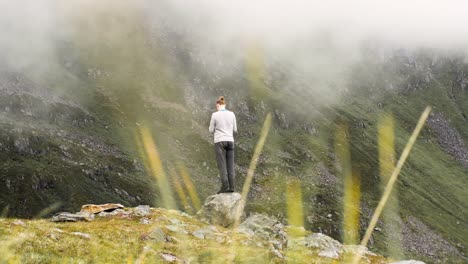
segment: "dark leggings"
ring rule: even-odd
[[[234,181],[235,177],[234,170],[234,142],[230,141],[224,141],[220,142],[216,142],[214,147],[215,149],[217,165],[220,172],[221,186],[221,192],[234,191]]]

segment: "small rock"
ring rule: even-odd
[[[155,228],[152,232],[148,234],[146,238],[155,242],[156,243],[162,243],[167,242],[167,238],[163,231],[159,228]]]
[[[168,225],[164,226],[170,231],[176,233],[181,233],[188,234],[188,232],[186,230],[182,229],[178,226],[174,225]]]
[[[203,240],[205,239],[205,237],[204,233],[200,230],[197,230],[192,233],[193,236]]]
[[[57,228],[53,228],[52,231],[55,232],[59,233],[63,233],[66,232],[62,230]]]
[[[192,231],[192,235],[200,239],[204,239],[213,238],[214,236],[214,232],[209,228],[203,228],[205,229],[200,229],[193,232]]]
[[[83,213],[81,212],[74,214],[67,212],[63,212],[53,216],[51,219],[52,222],[71,222],[86,221],[90,221],[94,219],[94,215],[93,214]]]
[[[181,221],[175,218],[172,218],[168,220],[174,225],[178,225],[181,224]]]
[[[381,228],[377,227],[373,229],[375,230],[373,231],[381,232],[382,231]]]
[[[85,239],[91,239],[91,236],[88,234],[80,232],[73,232],[69,234],[72,234],[70,235],[78,236]]]
[[[17,220],[11,223],[14,225],[19,226],[26,227],[26,224],[21,220]]]
[[[140,221],[141,224],[151,224],[151,221],[150,220],[145,218],[141,218]]]
[[[54,233],[50,233],[46,236],[49,238],[53,240],[58,240],[58,238]]]
[[[221,244],[225,243],[226,241],[226,239],[225,238],[221,236],[217,236],[215,240],[217,240],[215,241]]]
[[[170,236],[166,236],[167,242],[173,243],[176,244],[180,244],[179,238],[178,240],[176,237]]]
[[[328,218],[332,218],[332,214],[328,214],[327,217]]]
[[[175,256],[171,254],[166,253],[162,253],[160,254],[162,258],[165,262],[173,263],[178,261],[178,258]]]
[[[134,214],[139,217],[143,217],[151,215],[150,205],[140,205],[135,208],[134,209]]]

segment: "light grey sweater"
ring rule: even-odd
[[[211,119],[209,128],[209,132],[214,134],[214,143],[225,141],[229,141],[234,142],[233,133],[237,133],[237,127],[235,114],[233,112],[223,109],[214,113],[213,112]]]

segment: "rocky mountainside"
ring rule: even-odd
[[[468,228],[467,166],[468,62],[464,55],[429,49],[401,49],[381,47],[364,47],[359,60],[343,63],[337,50],[320,36],[300,45],[310,47],[304,54],[291,55],[290,50],[278,52],[267,43],[247,40],[242,36],[220,45],[217,39],[210,39],[182,14],[162,9],[150,16],[144,11],[123,7],[110,10],[105,8],[88,10],[88,16],[57,20],[61,27],[52,32],[45,58],[40,46],[26,47],[34,52],[19,66],[14,53],[0,53],[0,156],[0,209],[5,217],[23,217],[48,216],[58,211],[77,211],[82,204],[115,202],[131,206],[142,204],[163,207],[161,194],[142,135],[149,130],[169,181],[170,194],[177,200],[175,207],[188,212],[198,210],[193,196],[176,195],[185,176],[190,176],[194,192],[202,200],[218,190],[217,171],[210,137],[207,128],[215,97],[226,95],[229,108],[237,114],[240,133],[236,140],[237,190],[241,190],[262,124],[267,114],[272,113],[273,123],[258,164],[248,198],[247,212],[265,213],[287,223],[287,186],[299,182],[305,229],[343,241],[343,178],[338,165],[335,137],[339,127],[346,126],[353,172],[360,175],[360,232],[362,236],[382,192],[382,181],[379,176],[378,127],[382,115],[392,113],[394,120],[395,150],[397,159],[424,108],[431,104],[433,111],[399,178],[394,218],[380,221],[369,245],[369,249],[382,255],[422,259],[428,263],[447,262],[462,263],[466,261]],[[318,62],[305,66],[300,63]]]

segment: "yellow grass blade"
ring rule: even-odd
[[[287,184],[286,189],[286,195],[288,222],[288,224],[294,226],[299,227],[303,227],[304,225],[303,209],[301,184],[299,180],[293,180]]]
[[[378,126],[378,139],[379,161],[381,189],[384,193],[385,187],[389,180],[395,167],[394,132],[394,117],[390,114],[385,114],[379,119]],[[385,230],[388,230],[387,235],[387,251],[390,256],[396,259],[402,258],[403,256],[401,245],[401,239],[400,227],[397,219],[399,219],[398,190],[396,186],[392,192],[387,203],[386,207],[382,213],[382,218],[384,222]]]
[[[151,173],[156,180],[159,188],[159,192],[162,197],[162,203],[165,208],[175,209],[176,207],[166,175],[163,168],[159,153],[157,149],[151,133],[147,127],[143,126],[140,129],[140,133],[142,140],[143,145],[150,169]]]
[[[193,206],[196,211],[200,210],[201,206],[200,197],[199,199],[198,193],[192,181],[189,173],[187,169],[182,163],[178,163],[177,166],[178,171],[182,178],[184,184],[186,188],[192,202]]]
[[[347,137],[348,133],[348,129],[346,125],[342,124],[338,128],[335,137],[335,148],[338,162],[337,166],[341,172],[343,180],[343,207],[343,240],[344,244],[357,244],[359,241],[359,226],[360,204],[360,175],[356,173],[353,173],[350,150],[349,141]]]
[[[171,171],[170,173],[172,177],[172,181],[174,185],[176,192],[177,193],[182,204],[184,209],[187,210],[187,209],[191,209],[184,190],[182,185],[175,171]]]

